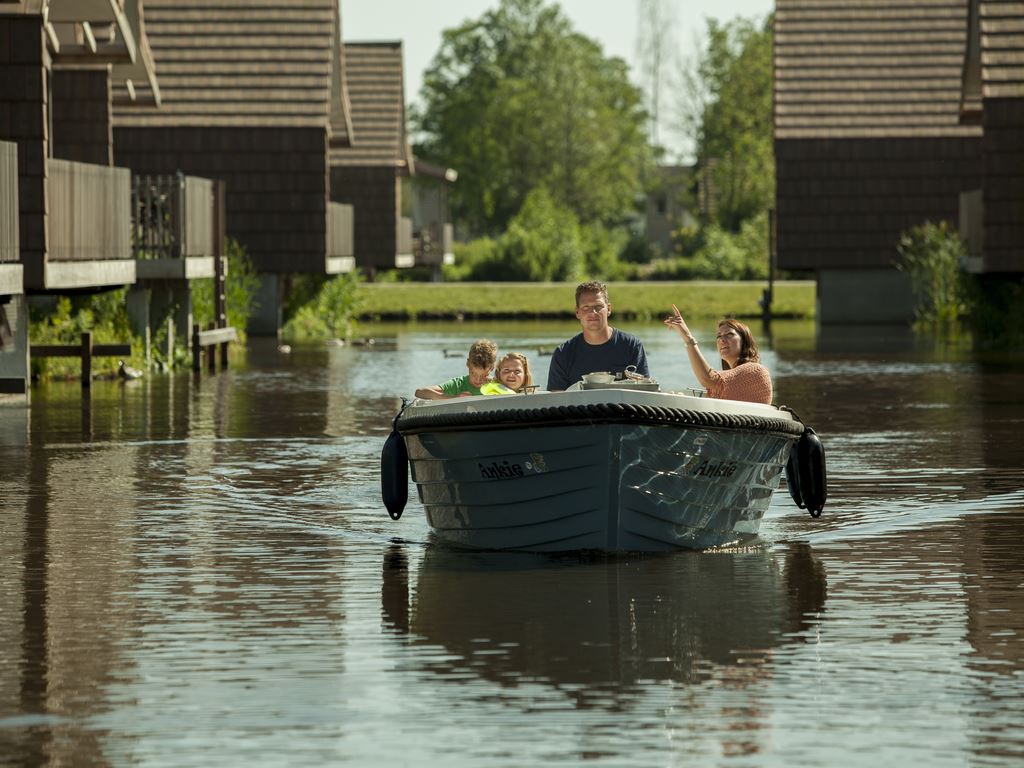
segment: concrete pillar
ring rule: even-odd
[[[149,285],[150,298],[149,315],[149,325],[153,338],[166,326],[168,318],[172,319],[176,337],[187,340],[191,337],[192,317],[191,293],[188,280],[182,279],[153,281]]]
[[[278,337],[282,323],[283,291],[283,282],[281,274],[271,273],[259,273],[260,284],[255,300],[257,306],[253,314],[248,320],[247,333],[253,336],[266,336]]]
[[[5,304],[0,304],[0,394],[29,395],[30,381],[29,328],[28,305],[26,298],[22,295],[12,295]]]
[[[146,340],[145,357],[148,366],[151,351],[149,344],[151,336],[150,299],[150,291],[141,284],[137,283],[129,287],[126,300],[126,307],[130,326],[133,334]]]
[[[824,269],[817,273],[817,316],[819,324],[886,325],[909,324],[914,318],[914,299],[912,287],[907,273],[894,269]]]

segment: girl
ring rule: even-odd
[[[525,392],[526,388],[534,386],[532,376],[526,356],[518,353],[508,353],[499,360],[496,369],[497,380],[503,385],[516,392]]]

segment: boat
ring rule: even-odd
[[[565,391],[406,402],[396,417],[382,456],[382,494],[391,517],[398,520],[407,501],[407,465],[434,537],[453,545],[471,549],[553,552],[579,550],[654,552],[738,545],[753,539],[785,471],[793,500],[817,517],[826,500],[824,454],[816,435],[787,408],[662,391],[649,381],[626,380],[610,383],[580,383]]]

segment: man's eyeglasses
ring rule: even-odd
[[[581,305],[579,308],[580,311],[585,314],[596,313],[594,314],[600,313],[606,309],[606,306],[602,304],[596,304],[594,305]]]

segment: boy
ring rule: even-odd
[[[425,399],[442,399],[483,394],[480,388],[490,380],[490,373],[496,363],[497,353],[497,345],[488,339],[479,339],[471,345],[467,359],[468,375],[453,378],[439,385],[416,389],[415,397]]]

